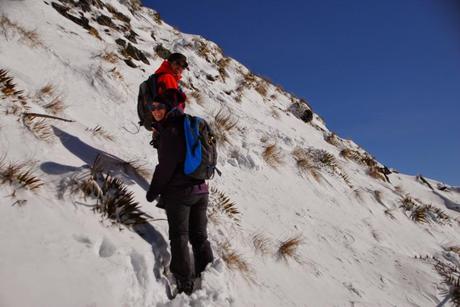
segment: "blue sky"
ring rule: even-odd
[[[143,0],[144,4],[158,11],[164,20],[183,32],[197,34],[215,42],[223,49],[225,54],[234,58],[258,74],[265,76],[289,91],[308,100],[316,112],[324,118],[329,128],[340,136],[352,139],[386,165],[408,174],[420,174],[454,185],[460,184],[460,0],[403,0],[371,1],[367,0],[265,1],[161,1]]]

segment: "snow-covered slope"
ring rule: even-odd
[[[88,0],[75,3],[71,0],[1,0],[0,5],[0,105],[2,116],[0,123],[0,188],[0,306],[343,306],[434,306],[450,299],[443,290],[450,289],[443,281],[457,277],[454,269],[460,265],[459,235],[460,189],[427,179],[391,172],[384,175],[385,169],[356,144],[332,134],[317,114],[307,124],[292,113],[292,105],[305,105],[299,99],[251,73],[239,63],[224,56],[218,46],[198,36],[181,33],[159,20],[154,11],[136,6],[133,0]],[[163,272],[170,256],[164,211],[145,201],[145,192],[156,161],[156,153],[149,143],[149,134],[144,130],[136,131],[137,117],[135,107],[138,85],[163,61],[153,50],[160,45],[169,50],[183,53],[189,58],[190,70],[185,72],[183,86],[188,96],[187,112],[207,119],[217,127],[221,140],[219,165],[224,175],[209,182],[213,188],[209,232],[216,259],[203,275],[201,287],[190,298],[182,294],[170,301]],[[148,224],[132,228],[113,223],[94,208],[99,198],[84,195],[75,187],[99,171],[120,179],[133,194],[142,211],[151,216]],[[45,114],[61,118],[32,117],[26,113]],[[31,172],[19,178],[17,174],[30,168]],[[451,270],[441,270],[450,263]]]

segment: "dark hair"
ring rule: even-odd
[[[186,56],[180,53],[171,53],[168,58],[168,62],[172,63],[175,62],[179,63],[181,65],[185,68],[187,68],[188,65]]]

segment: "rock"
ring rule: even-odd
[[[120,38],[119,38],[115,40],[116,43],[121,46],[124,47],[126,46],[126,41]]]
[[[97,22],[102,25],[105,26],[109,27],[113,29],[118,30],[118,28],[113,22],[111,18],[105,15],[102,14],[96,18],[96,22]]]
[[[83,16],[79,17],[74,16],[68,13],[69,8],[65,6],[59,4],[55,2],[52,2],[52,7],[62,15],[77,24],[81,26],[87,30],[90,30],[91,28],[89,25],[89,20]]]
[[[163,59],[167,59],[171,53],[168,49],[165,48],[160,44],[156,46],[154,50],[159,57]]]

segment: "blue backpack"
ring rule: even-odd
[[[213,178],[215,172],[217,172],[220,177],[221,173],[216,166],[217,162],[217,158],[216,139],[214,134],[208,124],[204,119],[186,114],[184,120],[184,130],[186,145],[186,153],[184,165],[184,173],[192,178],[205,180]]]

